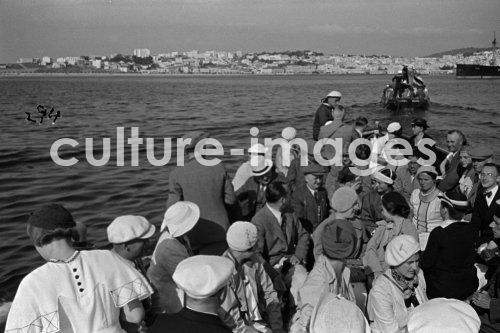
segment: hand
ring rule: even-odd
[[[299,259],[294,255],[289,259],[291,260],[289,260],[292,265],[294,266],[298,264],[300,264],[301,260]]]
[[[483,308],[484,309],[489,309],[490,307],[491,298],[489,294],[485,291],[481,291],[483,292],[475,292],[472,297],[472,302],[479,307]]]

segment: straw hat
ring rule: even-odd
[[[179,201],[174,204],[166,210],[164,217],[160,230],[162,232],[167,228],[172,237],[178,237],[183,235],[192,229],[196,224],[200,216],[200,209],[195,203],[187,201]]]

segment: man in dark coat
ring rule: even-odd
[[[482,188],[481,192],[477,194],[474,205],[471,222],[470,222],[479,238],[477,243],[480,244],[490,241],[492,237],[492,232],[489,225],[493,219],[493,215],[499,204],[497,203],[500,198],[500,193],[498,183],[500,180],[498,166],[492,163],[485,164],[479,176]]]
[[[227,258],[215,256],[195,256],[186,259],[179,263],[173,275],[173,278],[178,287],[184,291],[185,297],[185,306],[180,312],[173,314],[162,314],[158,316],[153,326],[147,331],[153,333],[175,332],[178,333],[216,333],[233,332],[224,323],[220,318],[221,312],[221,298],[232,275],[234,267],[233,263]]]
[[[460,152],[463,146],[467,144],[466,141],[465,135],[461,132],[457,130],[450,130],[447,135],[447,144],[449,152],[448,156],[444,159],[440,166],[441,175],[443,175],[443,179],[439,182],[438,187],[439,190],[444,193],[454,189],[459,183],[460,177],[458,174],[457,168],[460,162]]]
[[[188,234],[193,250],[198,253],[221,255],[227,248],[225,240],[226,231],[229,226],[229,219],[225,206],[235,203],[235,197],[231,181],[222,163],[212,166],[204,165],[195,158],[194,150],[197,143],[209,136],[206,132],[190,132],[183,137],[193,139],[186,149],[188,161],[182,166],[177,167],[170,173],[169,182],[169,193],[167,203],[167,208],[179,201],[190,201],[198,205],[200,209],[200,220]]]
[[[495,333],[500,332],[500,265],[498,265],[500,258],[497,245],[496,252],[496,257],[489,261],[495,263],[489,265],[490,269],[494,272],[488,280],[488,283],[479,291],[474,293],[471,300],[472,303],[479,315],[481,320],[481,324],[480,333]],[[500,243],[500,199],[497,204],[493,219],[490,225],[496,244]]]
[[[333,120],[332,112],[338,104],[342,96],[340,92],[336,91],[331,91],[323,100],[322,98],[322,103],[316,111],[313,126],[313,138],[316,142],[318,139],[320,128],[328,121]]]
[[[458,194],[451,192],[449,197],[444,195],[440,196],[441,202],[441,207],[440,212],[443,219],[443,225],[436,227],[430,234],[426,248],[423,254],[421,264],[427,286],[427,295],[429,299],[441,297],[448,298],[455,298],[461,300],[467,300],[478,287],[477,271],[474,265],[475,255],[475,239],[471,225],[467,222],[462,222],[463,217],[468,208],[468,201],[458,201]]]
[[[302,171],[305,177],[305,184],[296,189],[291,198],[292,207],[295,214],[308,233],[312,234],[320,222],[327,218],[329,211],[329,207],[327,191],[322,186],[323,178],[327,171],[326,168],[316,164],[309,164],[308,166],[302,167]]]

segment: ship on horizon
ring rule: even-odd
[[[479,64],[456,64],[456,77],[460,79],[474,79],[478,78],[483,79],[496,78],[500,78],[500,66],[497,65],[496,60],[496,36],[494,32],[494,38],[492,42],[492,58],[489,65],[487,64],[483,65]]]

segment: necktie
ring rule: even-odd
[[[484,194],[485,198],[490,198],[492,196],[492,192],[490,190],[489,192],[485,192]]]
[[[286,228],[286,221],[285,214],[281,214],[281,229],[285,238],[285,239],[288,243],[287,237]]]

